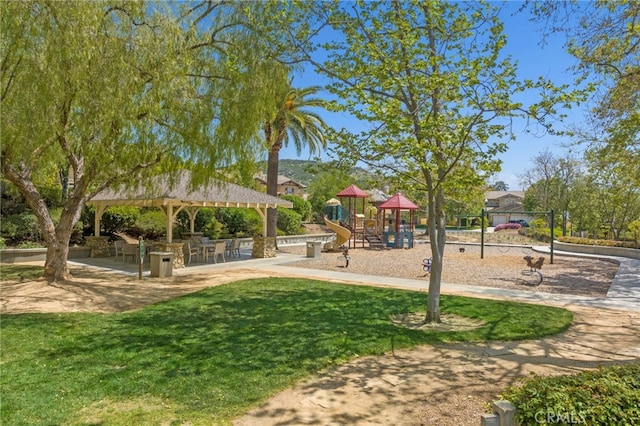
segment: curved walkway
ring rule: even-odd
[[[603,308],[634,311],[640,312],[640,260],[617,257],[609,257],[619,262],[620,266],[605,299],[580,296],[513,290],[448,283],[442,283],[441,290],[443,294],[472,295],[482,297],[514,300],[535,303],[551,303],[561,306],[575,305],[596,308]],[[300,259],[300,255],[295,255],[279,253],[278,257],[269,259],[254,259],[240,264],[227,264],[225,268],[257,268],[261,271],[269,271],[281,274],[294,274],[302,276],[332,281],[344,281],[420,290],[425,290],[425,281],[395,278],[391,280],[387,277],[358,274],[339,271],[320,270],[287,266],[286,264]],[[602,258],[607,256],[596,256],[554,251],[558,255],[595,257]],[[549,247],[534,247],[534,251],[549,252]]]

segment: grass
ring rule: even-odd
[[[43,276],[44,268],[35,266],[27,265],[1,264],[3,265],[0,268],[0,281],[14,281],[31,280],[39,278]]]
[[[412,330],[392,325],[390,316],[400,313],[425,311],[426,293],[345,285],[302,279],[270,278],[243,281],[211,288],[131,312],[112,314],[37,314],[3,315],[0,328],[2,334],[1,423],[14,425],[85,424],[121,425],[126,424],[230,424],[231,420],[308,375],[358,356],[383,354],[394,349],[446,342],[527,339],[533,339],[560,332],[568,328],[572,320],[572,312],[558,308],[509,302],[446,296],[441,299],[442,312],[483,319],[485,325],[472,331],[454,332]]]

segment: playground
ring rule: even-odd
[[[398,192],[387,198],[373,201],[369,193],[352,184],[340,192],[333,198],[326,202],[324,221],[327,227],[336,233],[336,239],[324,245],[324,251],[341,251],[345,248],[365,248],[381,250],[386,249],[414,248],[415,224],[415,212],[420,208]]]
[[[531,249],[518,246],[485,246],[485,259],[480,259],[480,246],[476,244],[462,245],[466,251],[460,252],[458,243],[447,244],[444,259],[442,281],[446,283],[452,283],[527,291],[595,297],[604,297],[618,268],[618,264],[603,260],[555,255],[554,264],[545,263],[541,270],[544,278],[539,285],[529,285],[529,280],[521,271],[529,269],[523,257],[529,255],[536,257],[542,256],[548,258],[545,254],[534,253]],[[429,278],[423,269],[422,260],[431,256],[429,244],[416,244],[412,250],[349,250],[350,259],[348,269],[344,270],[344,263],[339,260],[339,253],[323,252],[321,258],[304,258],[288,265],[303,268],[342,271],[350,273],[418,280],[424,280],[426,290]],[[280,247],[283,252],[304,255],[304,246]]]

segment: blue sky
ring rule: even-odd
[[[557,84],[573,82],[573,75],[568,68],[575,63],[575,59],[564,51],[565,36],[561,34],[548,38],[546,45],[541,46],[541,24],[528,22],[529,12],[514,14],[522,2],[507,2],[503,7],[502,16],[508,41],[504,51],[518,61],[518,74],[523,78],[536,79],[539,75],[551,79]],[[564,155],[569,149],[561,145],[568,143],[569,139],[551,135],[536,136],[525,131],[525,122],[516,122],[514,125],[515,141],[509,142],[509,147],[506,153],[499,155],[502,162],[502,172],[495,177],[493,181],[504,181],[512,191],[522,189],[519,176],[533,167],[532,158],[547,149],[557,155]],[[320,111],[323,118],[330,126],[338,129],[345,127],[352,129],[364,128],[367,124],[354,123],[353,118],[345,115]],[[322,85],[327,82],[310,72],[295,76],[294,86]],[[570,116],[558,127],[579,125],[583,121],[584,105],[565,112]],[[308,151],[303,151],[298,157],[293,146],[283,147],[280,153],[280,159],[310,159]],[[523,97],[521,101],[526,105],[533,101]]]

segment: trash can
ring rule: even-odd
[[[307,257],[313,258],[317,258],[321,257],[321,248],[322,242],[320,241],[312,241],[306,243],[307,245]]]
[[[150,277],[172,277],[173,254],[172,252],[150,252]]]

